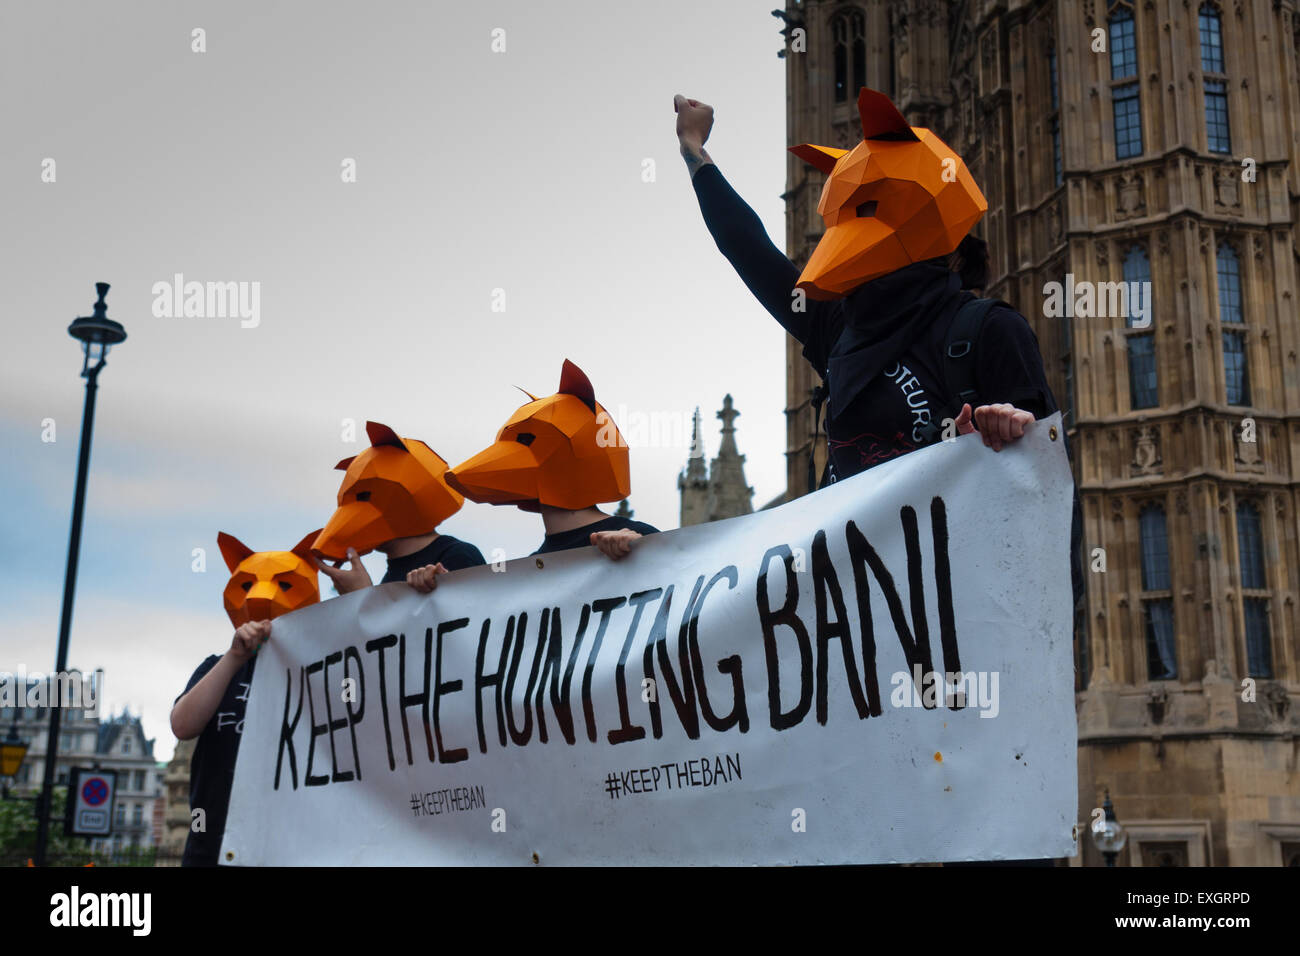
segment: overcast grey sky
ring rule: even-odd
[[[688,453],[689,433],[664,427],[702,406],[707,454],[716,453],[721,397],[730,391],[740,412],[737,436],[757,506],[784,490],[784,334],[754,302],[709,239],[675,145],[672,94],[683,91],[718,108],[710,153],[783,245],[784,70],[772,0],[461,3],[169,2],[6,2],[0,25],[0,82],[5,147],[0,156],[5,264],[0,291],[0,427],[4,609],[0,625],[0,670],[53,668],[83,394],[69,320],[90,313],[96,281],[110,281],[109,316],[125,324],[131,338],[112,353],[101,380],[70,664],[106,670],[107,705],[140,713],[163,761],[174,748],[167,712],[197,663],[230,645],[216,532],[228,531],[256,550],[286,549],[329,517],[341,474],[331,466],[362,446],[341,440],[343,420],[375,419],[427,442],[453,465],[485,446],[523,398],[513,384],[540,395],[554,392],[564,357],[579,363],[632,444],[632,504],[637,517],[665,529],[678,526],[676,476]],[[260,283],[260,323],[245,329],[237,317],[154,317],[152,286],[179,273],[188,281]],[[538,517],[470,503],[442,529],[515,558],[536,548],[542,534]],[[192,550],[207,549],[207,572],[192,571]],[[193,29],[206,31],[206,53],[191,51]],[[57,441],[42,442],[43,420],[54,419]],[[342,182],[342,163],[355,160],[356,183]],[[492,311],[494,289],[504,290],[505,312]],[[55,182],[41,181],[45,160],[54,159]],[[491,50],[496,28],[504,30],[505,52]]]

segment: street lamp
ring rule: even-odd
[[[22,764],[28,749],[28,744],[19,738],[17,728],[17,709],[15,709],[15,715],[7,736],[0,744],[0,777],[5,779],[2,794],[3,799],[8,799],[9,788],[8,780],[16,775]]]
[[[77,569],[98,374],[104,368],[110,347],[126,340],[126,332],[120,323],[107,318],[105,298],[110,286],[100,281],[96,286],[98,297],[91,317],[77,317],[68,328],[68,333],[83,344],[83,376],[86,380],[86,391],[61,619],[55,675],[66,672],[69,636]],[[43,771],[43,782],[37,807],[38,825],[34,859],[37,866],[44,865],[48,837],[49,819],[56,768],[61,711],[57,699],[51,702],[50,722]]]
[[[1108,790],[1106,790],[1103,806],[1104,818],[1100,825],[1093,825],[1092,838],[1097,849],[1105,858],[1107,867],[1114,867],[1117,856],[1125,847],[1127,840],[1127,833],[1117,820]]]

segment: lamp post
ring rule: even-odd
[[[1117,856],[1123,849],[1127,841],[1127,833],[1117,820],[1108,790],[1106,790],[1103,806],[1104,820],[1092,828],[1092,838],[1097,849],[1105,857],[1107,867],[1114,867]]]
[[[9,729],[7,737],[0,743],[0,777],[4,778],[5,782],[0,796],[7,800],[9,796],[9,779],[16,775],[22,764],[28,749],[28,743],[19,738],[17,724],[17,708],[15,708],[14,719]]]
[[[87,381],[77,473],[55,674],[60,675],[66,670],[70,627],[77,570],[98,375],[105,365],[109,348],[126,340],[126,332],[120,323],[107,318],[105,298],[110,286],[100,281],[96,286],[98,297],[91,317],[77,317],[68,328],[68,333],[83,344],[83,377]],[[56,768],[61,711],[57,700],[52,700],[41,791],[37,806],[38,825],[34,861],[37,866],[44,865],[48,839],[49,819]]]

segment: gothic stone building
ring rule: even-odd
[[[733,406],[732,396],[728,393],[717,416],[723,423],[718,455],[706,466],[698,407],[694,414],[691,454],[678,480],[681,503],[680,523],[683,527],[751,513],[753,489],[746,484],[743,467],[745,456],[739,454],[735,439],[734,419],[740,414]]]
[[[855,93],[863,85],[888,92],[914,125],[932,128],[963,157],[990,204],[976,232],[990,243],[993,273],[986,294],[1015,304],[1035,329],[1053,389],[1065,416],[1084,513],[1088,595],[1076,615],[1080,849],[1074,864],[1099,864],[1086,826],[1107,789],[1130,838],[1119,865],[1300,865],[1300,666],[1299,649],[1300,316],[1297,310],[1300,200],[1300,11],[1295,0],[858,0],[804,0],[785,7],[788,141],[851,147],[860,140]],[[806,492],[808,454],[823,463],[824,447],[814,442],[809,396],[818,379],[792,339],[787,341],[788,498]],[[787,250],[796,263],[805,263],[823,228],[816,210],[824,176],[791,156],[787,173]],[[1149,312],[1095,303],[1065,317],[1046,306],[1045,285],[1131,282],[1123,290],[1149,288]],[[797,27],[807,48],[794,48]]]

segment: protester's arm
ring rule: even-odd
[[[752,293],[772,316],[801,343],[806,343],[815,323],[820,321],[826,303],[794,295],[799,271],[771,241],[756,213],[732,188],[703,148],[714,121],[711,106],[678,95],[674,101],[677,112],[677,131],[681,152],[691,173],[692,181],[705,223],[720,250]]]
[[[235,631],[231,647],[209,671],[177,700],[172,709],[170,720],[173,733],[180,740],[191,739],[200,735],[215,713],[231,681],[257,649],[269,639],[271,631],[271,621],[247,622]]]

